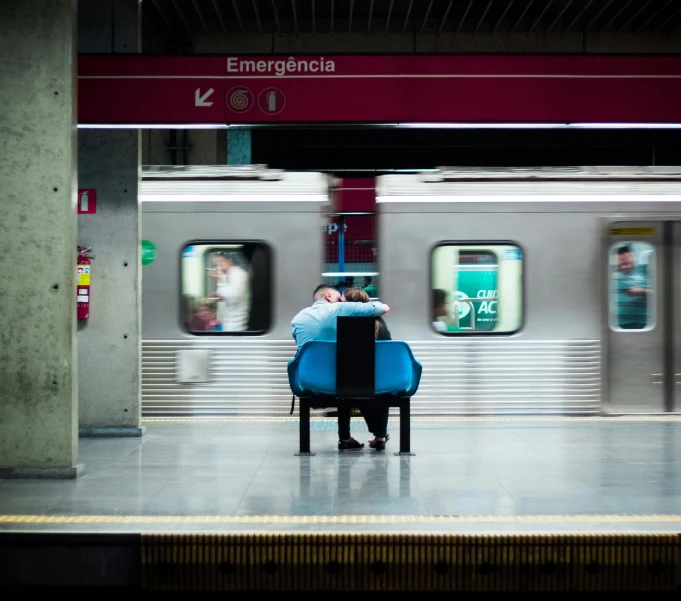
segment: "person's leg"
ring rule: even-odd
[[[348,408],[338,408],[338,427],[339,441],[338,445],[339,451],[360,451],[364,446],[364,444],[360,443],[352,438],[350,432],[351,410]]]
[[[367,426],[369,432],[374,434],[375,424],[375,407],[360,407],[360,410]]]
[[[338,434],[340,442],[349,440],[351,437],[350,426],[351,416],[350,409],[346,408],[338,408]]]
[[[380,406],[372,408],[372,419],[373,431],[375,438],[369,442],[369,446],[377,450],[381,450],[385,449],[385,444],[389,438],[387,433],[387,429],[389,414],[389,407]]]
[[[387,436],[387,431],[389,415],[389,406],[381,406],[375,408],[374,419],[373,423],[374,427],[373,434],[380,439],[385,439]]]

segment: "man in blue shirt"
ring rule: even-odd
[[[623,329],[629,329],[638,330],[646,328],[648,321],[648,296],[650,292],[647,273],[643,266],[635,264],[633,254],[629,246],[622,246],[617,250],[618,270],[615,275],[616,280],[615,285],[617,306],[618,326]]]
[[[313,305],[299,312],[292,320],[292,334],[297,343],[298,347],[311,340],[321,340],[336,341],[337,335],[337,316],[373,316],[378,317],[390,311],[388,305],[376,301],[367,303],[355,302],[342,302],[342,295],[335,287],[322,284],[316,288],[313,294]],[[361,449],[365,446],[350,436],[350,411],[338,411],[339,451],[355,451]]]

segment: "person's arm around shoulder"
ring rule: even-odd
[[[340,314],[348,316],[372,316],[377,317],[389,312],[389,306],[377,301],[373,301],[368,303],[354,302],[344,302],[340,303]]]
[[[390,309],[388,305],[379,301],[372,301],[369,303],[363,303],[366,304],[373,305],[374,309],[374,315],[378,317],[387,313]]]

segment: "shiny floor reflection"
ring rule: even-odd
[[[681,420],[480,420],[416,419],[412,429],[413,457],[396,457],[398,420],[391,421],[393,438],[384,454],[366,448],[358,453],[338,454],[334,420],[313,421],[312,443],[316,457],[296,457],[297,421],[293,420],[151,421],[142,439],[80,439],[80,460],[85,466],[85,476],[75,481],[33,480],[0,480],[0,514],[89,515],[174,515],[285,516],[382,515],[471,516],[681,514]],[[365,443],[368,435],[360,419],[353,419],[353,435]]]

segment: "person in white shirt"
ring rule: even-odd
[[[246,331],[248,327],[250,304],[249,277],[246,271],[234,263],[233,257],[225,252],[219,252],[211,257],[215,270],[209,272],[210,277],[216,280],[217,284],[216,296],[219,300],[218,305],[218,319],[222,325],[222,331],[233,332]]]

